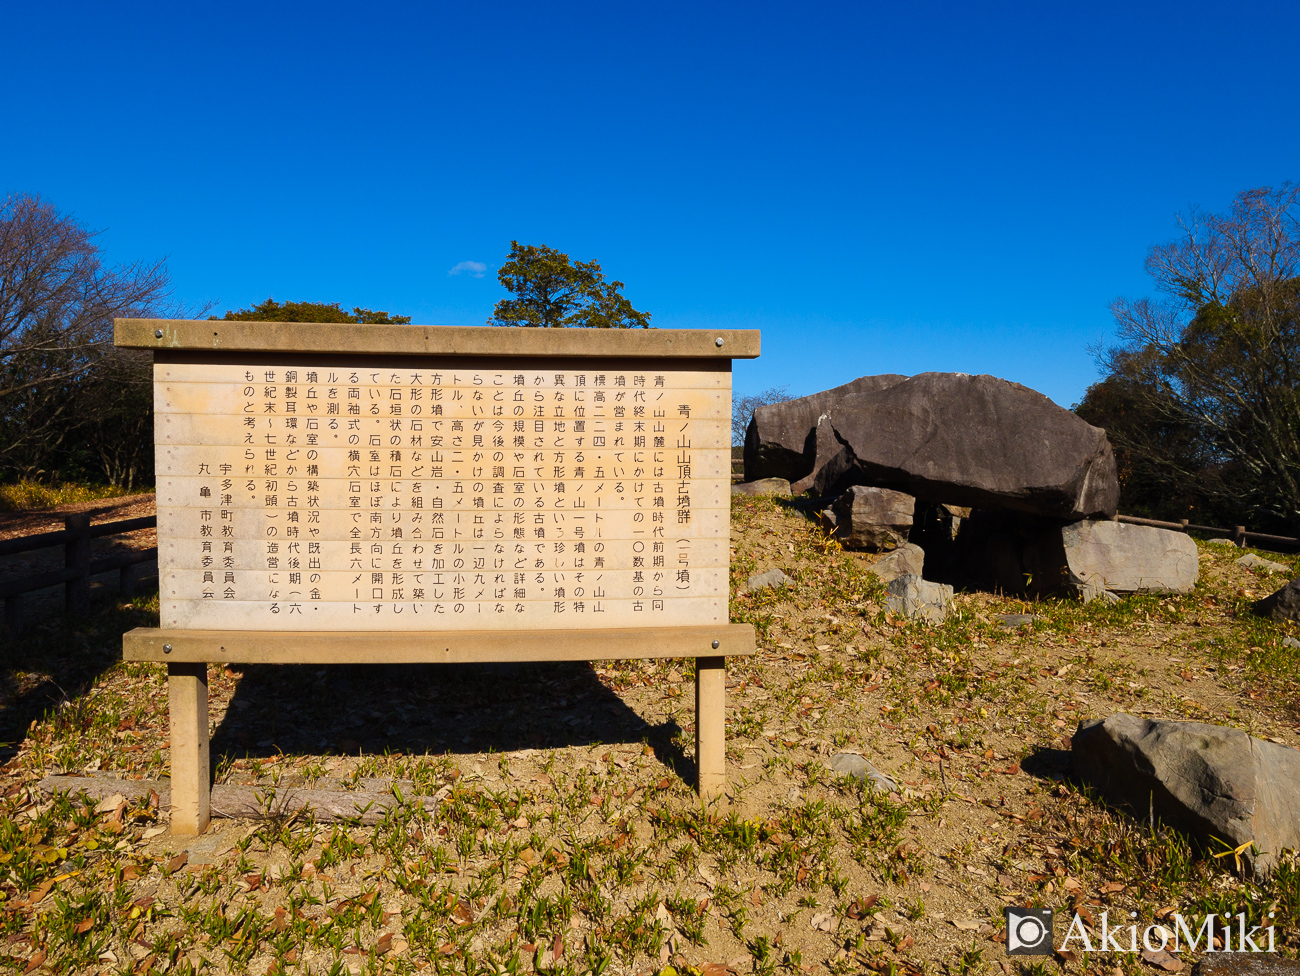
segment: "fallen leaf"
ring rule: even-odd
[[[124,795],[120,793],[115,793],[99,802],[95,807],[93,812],[100,815],[114,813],[118,808],[126,803],[126,799]]]
[[[378,955],[383,955],[390,951],[392,945],[393,937],[393,933],[386,933],[375,943],[374,950]]]
[[[94,924],[94,920],[89,918],[78,923],[74,928],[74,932],[77,934],[83,934],[93,928]]]
[[[34,906],[40,903],[50,892],[54,885],[54,880],[48,880],[39,886],[32,892],[27,901],[27,906]]]
[[[1149,964],[1171,972],[1179,972],[1183,967],[1183,962],[1164,949],[1152,950],[1144,948],[1140,954],[1142,959]]]
[[[838,927],[838,920],[833,916],[827,913],[817,913],[811,917],[810,924],[813,929],[829,933],[836,931]]]
[[[952,923],[956,928],[962,931],[978,932],[983,923],[978,921],[962,920],[953,920]]]
[[[717,878],[703,865],[697,865],[697,872],[700,878],[704,881],[705,885],[711,889],[715,888],[717,884]]]
[[[47,957],[46,951],[40,950],[29,959],[26,967],[23,973],[30,973],[44,963]]]
[[[167,874],[173,874],[185,866],[188,862],[188,852],[182,852],[168,861],[167,870]]]

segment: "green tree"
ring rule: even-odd
[[[272,297],[247,309],[226,312],[222,319],[228,321],[246,321],[381,324],[409,324],[412,317],[394,315],[355,306],[350,314],[337,303],[303,302],[292,302],[278,303]],[[217,320],[215,316],[209,320]]]
[[[650,313],[637,311],[621,292],[625,284],[619,281],[607,281],[598,261],[572,262],[568,255],[545,246],[527,246],[512,240],[510,253],[498,273],[499,283],[515,297],[497,302],[488,325],[551,328],[575,327],[588,328],[650,328]]]
[[[1227,214],[1193,214],[1180,220],[1181,237],[1151,250],[1145,265],[1163,294],[1161,299],[1117,300],[1112,306],[1121,342],[1098,356],[1106,377],[1089,391],[1079,411],[1085,419],[1102,418],[1107,401],[1112,414],[1128,418],[1109,429],[1118,449],[1130,455],[1143,492],[1191,492],[1219,511],[1235,511],[1254,525],[1300,526],[1300,185],[1288,184],[1239,193]]]

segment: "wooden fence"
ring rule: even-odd
[[[65,612],[83,615],[89,611],[91,577],[118,569],[121,595],[128,598],[134,596],[135,566],[157,559],[157,547],[121,553],[97,560],[91,560],[91,539],[156,527],[156,515],[91,525],[90,514],[76,514],[64,517],[65,530],[0,540],[0,557],[62,545],[64,549],[64,568],[0,582],[0,595],[5,605],[5,623],[10,636],[20,636],[24,627],[24,594],[60,584],[65,585]]]
[[[1247,531],[1244,526],[1237,526],[1231,529],[1193,524],[1185,519],[1175,522],[1148,519],[1120,514],[1116,521],[1181,531],[1223,536],[1230,539],[1239,549],[1254,544],[1256,548],[1271,549],[1275,546],[1281,545],[1293,548],[1300,548],[1300,538]]]

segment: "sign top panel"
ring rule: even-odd
[[[255,351],[263,352],[538,357],[612,357],[750,359],[760,355],[760,330],[592,329],[557,329],[456,326],[346,324],[143,319],[115,319],[115,344],[120,347],[160,350]]]

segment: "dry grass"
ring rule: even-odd
[[[0,485],[0,511],[11,512],[28,512],[90,501],[121,497],[139,493],[139,489],[131,490],[116,486],[73,483],[51,485],[29,481]]]
[[[1251,597],[1281,583],[1236,567],[1231,550],[1202,548],[1203,582],[1187,597],[1129,599],[1117,607],[1047,601],[1027,607],[1039,620],[1015,632],[1001,628],[994,615],[1027,608],[983,594],[959,596],[957,617],[938,629],[906,623],[884,612],[869,556],[842,553],[799,513],[766,499],[739,499],[733,510],[733,617],[757,625],[761,652],[729,668],[729,799],[703,810],[690,789],[693,701],[691,661],[549,665],[502,669],[214,668],[211,684],[216,775],[221,782],[357,788],[367,777],[393,778],[402,797],[440,796],[434,812],[404,801],[377,827],[296,820],[216,821],[210,836],[187,844],[161,830],[167,813],[147,803],[112,818],[76,798],[47,799],[32,789],[43,774],[91,769],[106,777],[158,777],[166,771],[165,677],[160,667],[115,662],[117,634],[155,619],[156,600],[106,608],[86,622],[51,621],[11,649],[0,738],[9,742],[0,815],[1,952],[17,972],[43,965],[60,972],[403,973],[609,972],[906,973],[1049,972],[1006,959],[999,934],[1002,906],[1021,902],[1154,919],[1166,910],[1275,913],[1280,948],[1296,954],[1300,875],[1291,861],[1265,886],[1237,877],[1230,861],[1200,856],[1175,834],[1100,805],[1068,777],[1068,738],[1079,719],[1122,711],[1224,722],[1294,746],[1300,657],[1281,643],[1287,630],[1244,613]],[[878,797],[830,773],[826,762],[839,749],[858,751],[899,783],[897,793]],[[779,565],[795,582],[785,590],[740,594],[749,574]],[[1086,962],[1136,974],[1136,956],[1108,953]]]

